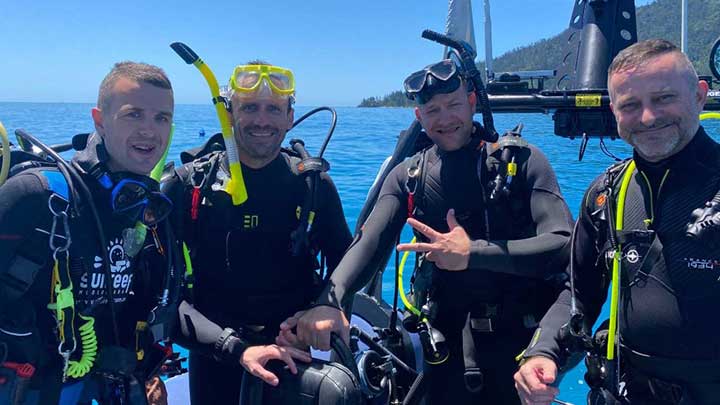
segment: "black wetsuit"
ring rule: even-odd
[[[420,177],[423,193],[414,196],[415,218],[440,232],[448,232],[446,217],[448,209],[454,208],[458,220],[472,240],[469,268],[465,271],[445,271],[435,268],[433,278],[434,297],[439,306],[436,327],[444,333],[451,351],[450,360],[442,365],[430,367],[431,383],[431,403],[463,403],[480,400],[506,404],[518,400],[512,384],[512,374],[516,366],[514,358],[523,348],[522,338],[529,337],[531,330],[523,326],[523,316],[547,309],[535,299],[546,295],[536,289],[555,271],[547,263],[557,259],[571,232],[571,215],[562,197],[554,174],[544,155],[532,145],[518,152],[519,174],[513,181],[509,200],[503,200],[497,204],[487,203],[489,191],[481,186],[496,177],[498,150],[487,159],[485,147],[477,148],[478,141],[474,140],[469,145],[455,152],[442,152],[435,145],[426,151]],[[346,304],[353,294],[366,284],[378,268],[388,246],[393,246],[408,216],[408,194],[406,187],[412,157],[392,170],[384,182],[377,201],[359,236],[332,275],[330,283],[320,298],[320,302],[332,305]],[[494,318],[494,332],[474,334],[476,359],[485,379],[485,387],[479,395],[471,399],[466,391],[463,380],[462,330],[470,313],[489,308],[496,304],[500,311]]]
[[[629,241],[623,244],[621,284],[618,326],[623,348],[620,353],[622,374],[627,373],[625,380],[632,403],[664,403],[661,398],[652,396],[649,390],[648,377],[676,384],[716,382],[712,390],[717,393],[720,388],[720,341],[720,324],[714,319],[720,308],[720,252],[685,236],[686,225],[691,219],[691,212],[711,199],[720,188],[720,145],[711,139],[701,127],[692,141],[681,151],[670,158],[653,164],[634,154],[637,170],[633,173],[625,203],[625,229],[629,230],[627,222],[649,223],[639,229],[654,231],[662,249],[657,255],[650,255],[647,243]],[[595,322],[606,299],[612,260],[605,260],[608,243],[607,221],[600,221],[598,216],[604,206],[606,173],[598,177],[586,192],[574,238],[575,285],[578,308],[585,314],[588,328]],[[565,359],[557,338],[558,330],[569,320],[570,288],[569,284],[542,321],[539,340],[527,350],[525,357],[540,355],[552,358],[562,366]],[[620,187],[620,177],[614,182],[615,195]],[[651,356],[644,360],[632,352]],[[699,393],[688,393],[697,399],[703,396]],[[650,262],[643,265],[646,256]]]
[[[177,222],[182,224],[182,237],[191,251],[194,275],[191,303],[195,307],[183,306],[180,312],[183,324],[191,323],[194,330],[184,343],[190,350],[190,387],[192,404],[237,403],[243,371],[238,356],[223,356],[213,346],[224,328],[234,328],[248,344],[272,344],[283,320],[308,306],[318,293],[315,256],[320,250],[326,258],[328,271],[333,271],[351,241],[351,235],[346,223],[338,194],[329,176],[323,173],[319,179],[318,205],[309,240],[312,250],[305,250],[296,258],[291,253],[291,235],[298,225],[298,212],[307,191],[307,182],[290,167],[299,161],[283,153],[259,170],[242,165],[243,175],[249,198],[242,205],[233,206],[229,195],[222,191],[206,191],[199,206],[197,220],[191,219],[192,187],[187,186],[188,176],[192,176],[192,162],[178,170],[178,174],[163,188],[176,203]],[[223,152],[220,170],[227,170]],[[218,362],[213,356],[222,356],[226,361]],[[262,331],[251,333],[249,326],[256,330],[262,327]],[[216,182],[213,174],[208,184]]]
[[[41,169],[29,169],[10,178],[0,189],[0,342],[8,346],[8,361],[33,364],[37,368],[29,389],[39,391],[39,404],[57,404],[62,384],[62,361],[58,351],[57,325],[53,312],[47,308],[51,296],[53,263],[48,237],[51,230],[52,216],[48,207],[49,192],[46,177],[40,170],[57,171],[52,167]],[[83,323],[78,318],[79,314],[95,317],[94,328],[101,354],[108,345],[125,347],[133,359],[135,355],[135,326],[137,321],[146,321],[150,310],[155,306],[165,267],[151,270],[145,260],[152,253],[146,253],[153,238],[147,238],[145,249],[132,258],[126,255],[123,244],[123,230],[135,227],[135,220],[113,214],[110,205],[110,191],[102,187],[93,176],[82,174],[85,182],[93,196],[108,246],[100,246],[97,228],[87,205],[81,202],[79,216],[70,220],[70,272],[76,312],[76,327]],[[115,340],[105,286],[105,273],[102,266],[103,250],[108,252],[112,276],[112,290],[118,322],[119,342]],[[87,170],[91,164],[87,158],[92,153],[87,149],[75,155],[74,161]],[[76,329],[77,349],[70,359],[77,360],[81,354],[81,335]],[[23,283],[30,283],[26,290],[18,289]],[[59,224],[57,234],[65,235]],[[62,210],[63,205],[54,205]]]

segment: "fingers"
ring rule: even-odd
[[[292,374],[297,374],[297,367],[291,355],[285,350],[282,349],[284,348],[279,348],[280,358],[288,367]]]
[[[454,209],[449,209],[451,210],[448,210],[446,218],[449,229],[451,230],[455,228],[460,226],[456,219]]]
[[[285,349],[286,352],[294,359],[298,360],[302,362],[308,363],[312,361],[312,357],[310,353],[307,351],[295,348],[288,347],[286,348],[282,348],[280,349]]]
[[[290,330],[295,327],[296,327],[299,319],[305,312],[306,311],[297,311],[293,316],[288,318],[280,324],[280,329],[283,330]]]
[[[258,363],[255,363],[247,368],[248,372],[255,376],[259,378],[268,384],[274,386],[278,386],[279,380],[277,376],[263,367],[263,366]]]
[[[560,391],[556,388],[548,385],[539,379],[543,373],[541,368],[522,366],[514,376],[516,389],[523,402],[527,404],[544,403],[551,403]]]
[[[292,374],[297,374],[297,366],[294,360],[295,359],[299,360],[303,362],[308,363],[312,361],[312,357],[309,353],[295,348],[289,347],[280,347],[274,346],[278,355],[276,358],[285,362]]]
[[[407,223],[413,228],[432,240],[433,240],[442,234],[436,231],[432,228],[417,220],[413,218],[408,218]]]
[[[320,350],[324,351],[328,351],[331,349],[330,340],[331,330],[324,330],[317,333],[315,337],[317,343],[313,346]]]
[[[283,331],[281,331],[279,335],[275,338],[275,343],[279,346],[293,346],[289,339],[285,336]]]
[[[400,251],[426,252],[431,251],[439,251],[440,247],[434,243],[426,243],[420,242],[422,243],[405,243],[397,245],[397,250]]]

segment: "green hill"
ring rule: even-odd
[[[688,11],[689,26],[688,31],[688,54],[700,75],[709,75],[708,59],[711,46],[720,33],[720,0],[689,0]],[[561,61],[568,33],[566,30],[551,38],[540,40],[532,44],[514,49],[493,59],[493,68],[497,73],[522,70],[557,69],[556,64],[552,61]],[[681,9],[679,0],[657,0],[652,3],[636,9],[638,36],[640,40],[652,38],[663,38],[679,45],[681,33]],[[406,100],[402,100],[402,104],[398,103],[397,91],[381,98],[370,98],[378,106],[405,106],[409,104]],[[480,63],[481,71],[484,71],[484,63]],[[364,98],[361,106],[369,100]],[[571,13],[568,7],[568,20]]]

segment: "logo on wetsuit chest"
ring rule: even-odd
[[[688,269],[695,270],[715,270],[716,268],[720,268],[720,260],[716,259],[708,258],[684,258],[683,261],[685,261]]]
[[[124,250],[122,237],[110,241],[107,248],[111,275],[112,291],[115,302],[124,302],[129,294],[132,282],[133,276],[131,269],[131,261]],[[80,288],[78,292],[78,301],[89,304],[101,298],[104,299],[106,296],[105,280],[106,276],[103,267],[103,258],[95,255],[93,265],[91,270],[83,273],[80,279]]]
[[[252,229],[256,228],[259,224],[259,216],[257,215],[249,214],[245,214],[243,217],[243,228],[246,229]]]

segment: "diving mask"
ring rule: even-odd
[[[295,90],[295,85],[294,76],[291,70],[271,65],[240,65],[235,68],[230,79],[230,85],[232,89],[239,92],[248,93],[257,91],[263,83],[267,86],[276,94],[282,96],[288,96],[294,94]]]
[[[128,179],[122,179],[114,186],[111,194],[112,208],[115,213],[131,216],[144,224],[148,226],[153,226],[165,219],[172,211],[173,205],[170,199],[164,194],[157,191],[153,191],[144,183],[136,180]]]
[[[404,82],[404,87],[407,97],[412,100],[416,100],[420,104],[424,104],[430,100],[434,95],[451,93],[458,89],[461,83],[459,71],[455,63],[450,59],[446,59],[441,61],[427,66],[421,70],[413,73],[406,78]]]

